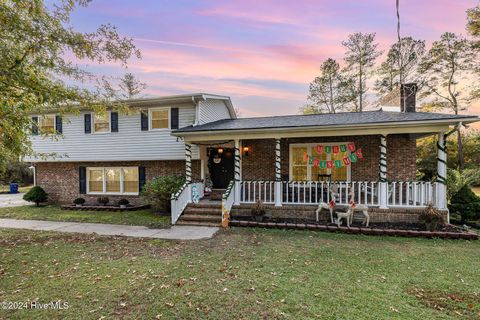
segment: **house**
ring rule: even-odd
[[[37,184],[45,188],[55,202],[70,202],[80,195],[92,201],[104,193],[113,199],[127,197],[134,202],[138,201],[138,193],[145,181],[164,174],[185,174],[187,183],[172,197],[172,223],[201,224],[217,224],[228,219],[229,214],[239,215],[246,211],[259,199],[268,205],[274,214],[314,219],[315,209],[319,203],[331,201],[329,188],[335,184],[339,194],[336,202],[342,206],[350,201],[349,193],[353,192],[355,202],[369,206],[372,222],[416,222],[421,209],[431,202],[448,216],[446,201],[446,164],[445,139],[455,126],[478,121],[477,116],[415,112],[415,86],[409,85],[406,96],[400,95],[399,101],[404,101],[405,111],[370,111],[359,113],[279,116],[237,119],[229,97],[206,94],[198,94],[129,101],[133,111],[128,116],[110,112],[106,116],[84,111],[60,120],[53,115],[47,120],[37,117],[39,129],[57,131],[59,123],[63,134],[61,138],[54,140],[38,136],[31,137],[35,152],[63,154],[62,158],[27,159],[35,163]],[[438,136],[437,164],[439,176],[435,182],[416,181],[416,139],[431,135]],[[214,189],[210,197],[219,201],[192,203],[192,199],[204,196],[206,178],[211,181]]]

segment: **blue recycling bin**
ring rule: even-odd
[[[18,193],[19,186],[18,183],[10,183],[10,194],[14,194]]]

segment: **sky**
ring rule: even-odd
[[[396,39],[396,17],[395,0],[237,0],[95,0],[86,8],[78,8],[72,17],[72,26],[81,31],[94,31],[100,24],[109,23],[117,26],[120,34],[133,38],[142,55],[142,60],[131,59],[127,71],[112,63],[93,67],[96,72],[112,76],[119,76],[130,71],[149,86],[143,93],[147,96],[153,96],[205,92],[230,96],[241,117],[294,114],[305,104],[309,84],[319,72],[319,67],[324,59],[331,57],[341,61],[345,50],[340,44],[350,34],[356,32],[375,32],[381,49],[386,50]],[[478,4],[479,0],[401,0],[401,35],[426,40],[428,48],[445,30],[465,34],[465,11]],[[480,114],[480,104],[471,108],[469,113]]]

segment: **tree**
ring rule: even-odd
[[[105,89],[106,80],[100,81],[98,76],[82,68],[71,60],[91,61],[95,63],[116,62],[123,66],[127,66],[127,60],[134,56],[140,58],[140,52],[135,48],[132,39],[121,37],[117,32],[116,28],[110,25],[101,25],[96,31],[87,33],[76,32],[69,24],[69,16],[77,6],[87,6],[89,0],[78,0],[64,1],[47,7],[42,0],[32,0],[30,1],[0,1],[0,28],[2,35],[0,39],[0,122],[0,171],[4,170],[7,161],[31,152],[28,136],[32,125],[30,114],[45,114],[54,110],[61,113],[78,111],[82,107],[104,110],[106,106],[116,106],[111,102],[119,98],[111,95],[111,91]],[[68,56],[74,58],[69,61]]]
[[[431,108],[445,110],[449,110],[456,114],[460,111],[468,109],[471,103],[477,98],[474,81],[464,81],[459,85],[459,80],[473,77],[474,67],[474,51],[469,41],[461,36],[448,32],[441,35],[440,40],[434,42],[431,48],[421,62],[419,68],[419,72],[423,78],[422,83],[424,87],[421,97],[428,97],[432,99],[427,105]],[[459,126],[457,132],[458,156],[458,166],[461,171],[464,167],[463,147],[461,129]]]
[[[122,79],[120,81],[119,87],[123,92],[123,96],[128,99],[131,99],[137,96],[146,88],[146,84],[141,82],[131,73],[126,73]]]
[[[382,52],[378,50],[378,45],[375,41],[375,33],[356,33],[349,35],[347,40],[342,42],[342,44],[346,50],[345,57],[346,69],[351,76],[355,80],[352,84],[351,93],[354,94],[356,99],[358,99],[358,103],[356,111],[362,112],[365,106],[365,95],[368,90],[366,85],[366,81],[371,74],[372,69],[378,56],[380,56]]]
[[[410,82],[418,82],[418,76],[417,72],[419,63],[425,52],[425,41],[421,40],[416,40],[411,37],[404,37],[399,41],[392,45],[388,52],[385,60],[380,66],[378,70],[379,79],[375,83],[375,88],[379,93],[384,94],[391,91],[395,88],[402,84]]]
[[[480,4],[475,7],[467,10],[467,30],[472,36],[476,37],[480,37]]]
[[[348,80],[341,70],[339,64],[333,59],[329,58],[323,62],[320,68],[320,76],[316,77],[310,84],[309,94],[308,99],[309,103],[307,107],[303,108],[302,112],[305,114],[328,113],[335,113],[346,108],[347,104],[351,102],[352,99],[347,90]]]
[[[34,202],[38,208],[40,203],[45,202],[48,200],[48,195],[44,190],[44,189],[39,186],[33,186],[23,197],[24,201]]]

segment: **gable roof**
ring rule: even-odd
[[[460,122],[466,123],[480,121],[479,117],[470,115],[457,115],[436,113],[418,112],[400,112],[378,111],[366,111],[362,112],[348,112],[332,114],[298,115],[262,117],[231,119],[226,119],[200,125],[184,127],[174,131],[173,134],[191,133],[208,131],[243,130],[281,129],[309,127],[328,127],[333,126],[346,127],[362,125],[373,126],[383,124],[406,123],[418,123],[425,122],[432,123],[437,122],[454,124]]]

